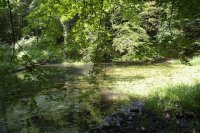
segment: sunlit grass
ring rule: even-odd
[[[115,91],[118,91],[126,95],[137,95],[146,97],[151,92],[153,88],[156,88],[165,86],[169,84],[179,84],[183,83],[192,84],[192,82],[196,80],[200,80],[200,67],[198,66],[175,65],[174,64],[167,63],[165,64],[148,65],[123,67],[116,66],[111,68],[107,68],[106,72],[107,76],[106,80],[105,81],[105,87],[107,87],[111,88]]]
[[[200,65],[200,56],[197,56],[193,57],[193,58],[190,62],[190,63],[192,66],[199,65]]]

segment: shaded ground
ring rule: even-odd
[[[92,130],[89,132],[94,133],[144,133],[142,132],[151,133],[192,133],[196,131],[196,130],[192,128],[195,127],[193,122],[193,118],[189,117],[190,116],[181,117],[177,116],[173,118],[171,118],[165,114],[165,116],[159,115],[155,112],[153,112],[149,110],[147,110],[144,103],[140,101],[136,101],[138,102],[133,102],[127,107],[123,107],[119,108],[117,112],[116,112],[111,115],[105,117],[103,126]]]

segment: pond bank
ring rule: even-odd
[[[169,133],[167,132],[176,133],[188,133],[193,131],[195,132],[194,128],[193,119],[192,117],[186,116],[179,117],[178,115],[172,119],[169,114],[165,113],[161,114],[157,114],[157,113],[147,109],[144,102],[140,101],[135,101],[130,103],[128,107],[120,107],[117,112],[116,112],[111,115],[105,117],[103,126],[92,130],[89,132],[94,133],[145,133]]]

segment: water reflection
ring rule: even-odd
[[[8,78],[5,85],[6,89],[6,115],[8,128],[9,132],[25,132],[23,133],[30,132],[34,133],[41,132],[83,132],[90,129],[96,127],[102,123],[104,113],[100,111],[99,104],[100,97],[99,84],[98,80],[102,77],[96,73],[99,68],[93,67],[87,64],[81,67],[73,66],[69,66],[65,67],[61,66],[47,66],[38,68],[30,73],[31,72],[22,72]],[[1,114],[1,123],[3,122]]]

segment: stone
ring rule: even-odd
[[[141,130],[143,131],[147,130],[143,127],[141,127]]]

